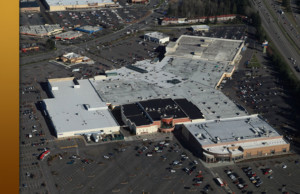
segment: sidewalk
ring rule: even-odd
[[[125,141],[137,141],[145,139],[153,141],[160,141],[168,139],[169,140],[173,140],[174,135],[172,134],[174,133],[162,133],[156,132],[158,133],[147,134],[141,135],[129,136],[124,138]]]

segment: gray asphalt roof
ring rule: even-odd
[[[54,90],[52,91],[54,98],[44,100],[47,110],[58,133],[68,132],[75,131],[96,129],[115,126],[119,126],[110,112],[105,102],[103,102],[95,91],[89,80],[77,80],[81,88],[74,88],[73,78],[67,79],[64,78],[64,80],[50,81],[52,88],[58,87],[58,90]]]
[[[184,124],[189,131],[199,142],[202,145],[216,144],[216,137],[220,138],[219,139],[219,143],[229,142],[233,142],[239,140],[251,139],[267,137],[273,137],[280,136],[275,129],[270,126],[267,122],[260,118],[256,115],[249,115],[251,116],[236,117],[216,120],[212,120],[195,123],[190,123]]]
[[[75,0],[77,1],[73,0],[47,0],[45,1],[49,4],[47,5],[53,6],[70,5],[87,5],[89,3],[111,3],[114,1],[110,0]]]

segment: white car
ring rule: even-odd
[[[109,156],[106,155],[102,156],[106,159],[109,159]]]
[[[170,171],[171,173],[175,173],[176,171],[172,169]]]
[[[287,164],[286,166],[285,164],[281,167],[285,169],[286,167],[287,169]]]
[[[239,189],[243,189],[245,187],[241,184],[238,184]]]
[[[230,179],[235,180],[237,178],[232,174],[228,177],[230,177]]]
[[[199,163],[195,160],[193,161],[196,166],[197,164]]]

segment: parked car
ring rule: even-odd
[[[149,157],[152,157],[153,156],[151,152],[147,153],[148,158]]]
[[[244,185],[240,184],[237,185],[239,189],[243,189],[244,187]]]
[[[286,169],[287,167],[288,166],[284,164],[282,167],[282,168]]]

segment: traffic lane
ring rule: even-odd
[[[268,14],[262,14],[262,16],[266,19],[267,16],[265,15],[270,15],[270,14],[266,8],[264,7],[260,9],[261,12],[266,11],[264,12]],[[295,39],[293,40],[297,42],[298,40],[297,38],[293,36],[293,35],[292,33],[292,38]],[[278,31],[281,32],[280,28],[276,29],[277,33]],[[286,30],[287,26],[287,25],[283,25],[283,26]],[[279,18],[283,19],[281,18],[283,17],[284,19],[285,15],[284,15]],[[267,25],[271,23],[270,22],[266,22]],[[283,33],[282,35],[281,33],[281,37],[284,37]],[[298,55],[298,53],[296,52],[294,53]],[[280,15],[278,12],[277,14],[280,16]],[[278,27],[276,24],[275,27]],[[274,22],[272,23],[277,23],[275,22]]]
[[[297,78],[300,79],[300,74],[294,69],[293,65],[289,62],[288,57],[291,56],[299,61],[300,57],[294,50],[293,48],[288,42],[282,34],[277,25],[274,25],[274,23],[268,23],[265,18],[263,12],[262,14],[260,9],[260,13],[262,20],[264,26],[268,26],[269,27],[265,27],[265,29],[273,41],[273,42],[279,51],[281,51],[282,54],[286,61],[287,62]],[[276,37],[274,33],[275,31],[280,37],[279,39]],[[284,40],[284,41],[281,40],[285,39]]]
[[[289,20],[285,14],[280,14],[279,11],[282,8],[277,8],[274,6],[271,5],[273,4],[269,1],[265,1],[267,4],[268,2],[269,7],[273,8],[273,10],[277,16],[277,19],[282,25],[288,33],[293,40],[299,45],[300,43],[299,37],[297,31]]]

